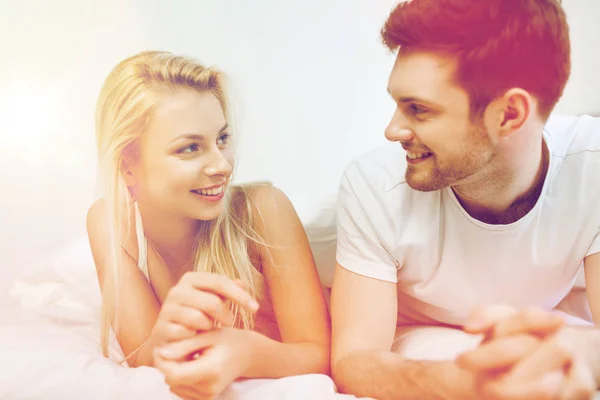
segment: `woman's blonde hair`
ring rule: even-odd
[[[108,357],[108,344],[111,325],[117,321],[115,309],[118,301],[119,271],[123,261],[125,239],[134,227],[130,225],[133,200],[122,173],[125,154],[137,141],[144,131],[160,98],[159,91],[164,88],[193,90],[212,93],[220,103],[226,119],[230,121],[229,108],[225,93],[223,74],[215,69],[203,66],[193,59],[165,52],[147,51],[135,55],[120,62],[107,77],[100,94],[96,110],[96,136],[99,161],[109,218],[109,231],[111,236],[110,263],[104,276],[102,293],[103,301],[102,306],[101,343],[103,354]],[[195,254],[194,270],[217,273],[243,281],[253,296],[260,297],[258,279],[260,274],[252,264],[247,248],[251,241],[261,242],[259,236],[253,228],[252,209],[244,186],[231,185],[224,198],[226,211],[212,221],[201,221]],[[233,306],[236,318],[236,325],[245,328],[253,328],[253,315],[244,309]]]

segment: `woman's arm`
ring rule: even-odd
[[[168,342],[177,341],[193,337],[197,331],[205,331],[213,329],[215,319],[228,326],[233,320],[233,314],[225,302],[232,301],[254,313],[258,306],[255,300],[244,290],[227,277],[221,275],[197,272],[187,272],[169,291],[162,306],[155,295],[150,284],[137,266],[136,260],[130,254],[137,254],[136,237],[126,236],[125,242],[121,247],[123,261],[118,272],[119,286],[113,326],[117,323],[116,336],[130,366],[154,365],[154,349]],[[106,211],[102,202],[98,202],[90,210],[88,217],[88,234],[101,288],[105,290],[103,283],[111,261],[109,257],[110,245]]]
[[[160,304],[153,291],[131,254],[137,254],[137,247],[134,240],[127,240],[121,247],[122,263],[118,276],[119,286],[119,291],[117,295],[119,302],[115,306],[115,320],[113,324],[121,328],[115,332],[118,341],[126,357],[139,348],[139,349],[128,361],[130,366],[152,365],[152,354],[153,346],[146,342],[156,321],[160,308]],[[99,283],[104,296],[104,281],[110,267],[109,263],[113,261],[109,257],[111,245],[108,225],[109,217],[104,202],[101,198],[90,209],[87,216],[87,232],[97,272]]]
[[[250,197],[255,209],[256,228],[268,246],[259,246],[262,270],[270,293],[277,322],[281,336],[282,342],[278,342],[261,335],[252,335],[251,361],[245,377],[275,377],[311,373],[329,373],[330,324],[327,306],[309,243],[303,226],[291,202],[283,192],[271,186],[259,186],[253,190]]]

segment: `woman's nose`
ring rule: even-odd
[[[220,175],[227,177],[231,175],[233,168],[232,164],[229,161],[223,154],[220,150],[216,150],[214,156],[204,170],[205,174],[209,176]]]

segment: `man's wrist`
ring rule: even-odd
[[[447,389],[446,393],[441,394],[443,398],[467,400],[477,398],[475,380],[473,373],[462,368],[455,361],[442,361],[439,366],[441,370],[440,376],[444,377],[444,385]]]

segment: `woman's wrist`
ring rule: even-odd
[[[261,349],[264,345],[265,337],[258,333],[252,330],[239,329],[239,346],[240,378],[246,378],[253,377],[253,371],[255,371],[255,361],[261,353]]]

